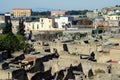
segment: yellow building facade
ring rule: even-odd
[[[51,16],[64,16],[66,12],[67,11],[61,10],[54,10],[56,11],[51,11]]]
[[[31,16],[32,10],[33,9],[27,8],[14,8],[12,12],[13,12],[13,16],[16,17],[27,17]]]

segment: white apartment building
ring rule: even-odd
[[[87,18],[94,18],[98,17],[98,13],[91,12],[87,12],[86,14]]]
[[[53,18],[41,18],[40,17],[39,22],[25,22],[25,31],[31,31],[29,30],[36,31],[46,31],[49,30],[47,31],[52,30],[66,30],[63,28],[55,27],[55,19]]]
[[[5,16],[4,15],[0,15],[0,23],[5,23]]]
[[[115,15],[110,15],[108,16],[108,20],[120,20],[120,15],[113,14]]]
[[[60,18],[55,18],[55,21],[56,25],[54,25],[58,28],[65,28],[66,24],[68,27],[71,27],[71,23],[73,19],[72,17],[58,17]]]
[[[94,23],[93,21],[93,26],[96,28],[98,25],[99,24],[106,26],[112,27],[116,27],[120,26],[120,15],[113,14],[111,15],[104,15],[102,19],[102,17],[100,18],[95,18]]]
[[[96,29],[98,25],[104,25],[104,18],[102,17],[96,17],[93,23],[93,25],[95,28]]]
[[[53,18],[40,18],[39,23],[40,21],[41,28],[43,28],[43,30],[52,30],[50,29],[54,28],[55,24],[55,22]]]
[[[109,15],[107,20],[109,24],[109,26],[113,27],[117,27],[120,26],[120,15],[119,15],[113,14],[115,15]]]
[[[17,33],[19,24],[19,20],[11,20],[12,26],[12,31],[13,33]]]
[[[36,31],[39,30],[37,31],[44,30],[48,30],[52,29],[53,25],[54,27],[53,23],[53,19],[49,18],[41,18],[40,17],[39,22],[25,22],[25,30],[28,31],[33,30],[31,31]]]

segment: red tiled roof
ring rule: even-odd
[[[107,51],[103,50],[102,52],[103,54],[110,53],[110,51]]]
[[[118,61],[114,60],[110,60],[106,62],[110,63],[118,63]]]
[[[104,26],[105,29],[108,29],[110,27],[108,26]]]
[[[35,57],[27,57],[22,61],[25,62],[23,61],[27,62],[31,62],[35,60],[37,58]]]
[[[116,49],[120,49],[120,46],[114,46],[111,48]]]
[[[103,27],[103,24],[98,24],[99,27]]]

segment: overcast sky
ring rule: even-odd
[[[13,8],[44,8],[55,9],[70,10],[77,10],[90,9],[90,10],[103,8],[104,7],[108,7],[118,5],[120,5],[120,0],[0,0],[0,12],[3,11],[7,11],[5,12],[13,10],[11,9]]]

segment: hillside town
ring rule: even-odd
[[[92,11],[88,10],[83,14],[77,14],[79,15],[72,14],[68,14],[68,11],[62,10],[56,10],[50,11],[50,15],[33,15],[33,12],[31,8],[14,8],[10,13],[0,14],[0,80],[120,80],[120,6],[115,6],[113,7],[106,7],[99,10],[97,9]]]

